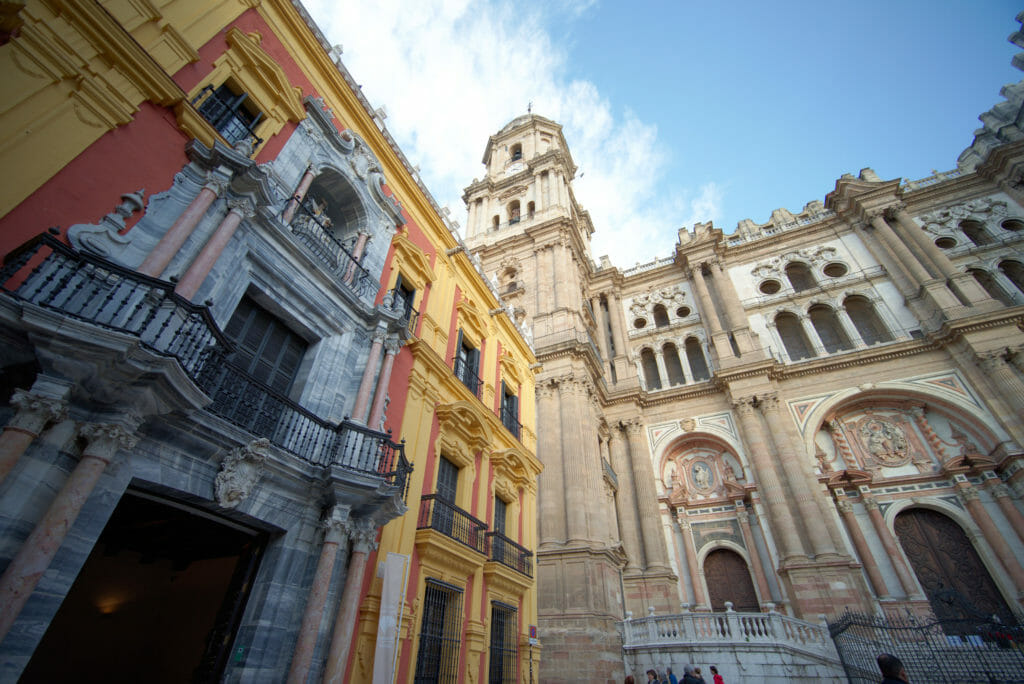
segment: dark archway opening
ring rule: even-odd
[[[141,492],[130,492],[123,496],[31,659],[20,682],[44,682],[213,682],[221,679],[267,537],[198,510],[182,507]]]
[[[759,612],[760,608],[755,589],[745,561],[738,553],[724,549],[716,549],[707,555],[704,562],[704,569],[709,595],[709,600],[713,611],[725,611],[725,601],[733,602],[733,610],[740,612]]]

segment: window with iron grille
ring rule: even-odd
[[[503,424],[510,432],[514,437],[519,438],[521,426],[519,420],[519,399],[514,390],[503,381],[501,384],[502,389],[501,396],[501,420]]]
[[[497,601],[492,602],[489,675],[488,680],[489,684],[513,684],[518,681],[516,669],[518,655],[516,635],[517,631],[517,609],[509,605]]]
[[[423,615],[421,624],[414,684],[454,684],[458,679],[458,667],[460,648],[462,601],[462,590],[452,585],[428,578],[425,586]]]
[[[258,144],[259,140],[255,135],[254,130],[262,117],[262,112],[254,112],[250,110],[247,93],[236,94],[228,85],[224,84],[215,89],[207,85],[194,102],[206,95],[198,107],[199,113],[232,145],[248,137],[252,137]]]
[[[238,350],[234,361],[256,379],[283,394],[288,394],[307,347],[306,341],[294,333],[279,320],[246,296],[242,298],[225,329],[225,334],[236,343]]]
[[[481,381],[478,375],[480,360],[480,353],[478,349],[474,349],[464,338],[460,328],[455,353],[454,373],[465,386],[475,395],[479,396]]]

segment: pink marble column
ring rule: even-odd
[[[377,529],[364,520],[355,525],[350,534],[352,550],[345,586],[339,606],[322,683],[327,684],[341,684],[344,680],[361,597],[362,586],[369,552],[376,548]]]
[[[357,264],[359,263],[364,252],[370,236],[368,232],[360,231],[357,236],[357,241],[353,247],[352,254],[353,260],[347,267],[343,280],[350,283],[354,276]]]
[[[876,596],[880,598],[889,598],[890,594],[864,535],[854,513],[852,504],[843,496],[835,502],[852,540],[859,558],[864,568]]]
[[[738,501],[736,514],[741,530],[742,536],[751,560],[752,569],[759,591],[762,604],[771,601],[770,589],[761,559],[751,530],[748,513],[742,503]]]
[[[1015,587],[1018,592],[1024,591],[1024,569],[1018,561],[1000,531],[996,526],[979,500],[979,493],[973,486],[966,482],[958,482],[957,486],[960,496],[972,518],[981,530],[984,537],[1013,581]]]
[[[34,392],[17,389],[9,402],[18,410],[0,434],[0,482],[3,482],[30,444],[36,439],[48,423],[61,421],[66,414],[67,404],[63,399]]]
[[[701,572],[696,557],[697,553],[691,527],[684,511],[679,511],[678,520],[682,534],[687,564],[693,589],[694,607],[707,607],[708,603],[704,590]]]
[[[282,215],[282,222],[286,225],[290,224],[297,210],[305,196],[316,174],[311,165],[305,172],[295,192],[289,201]]]
[[[380,327],[373,332],[371,348],[356,397],[351,417],[356,422],[364,423],[370,401],[373,383],[386,334],[386,328]]]
[[[0,579],[0,643],[5,637],[55,555],[106,467],[120,448],[129,449],[138,441],[131,432],[119,424],[89,424],[81,428],[80,435],[89,440],[79,462],[46,512],[22,546]]]
[[[209,183],[201,189],[199,193],[165,233],[154,248],[147,256],[137,270],[142,274],[154,277],[160,276],[187,239],[192,233],[215,199],[223,190],[223,186],[219,183]]]
[[[192,299],[213,267],[243,219],[252,215],[251,203],[247,200],[229,200],[229,211],[188,269],[175,288],[175,292],[186,299]]]
[[[997,476],[988,480],[991,484],[988,485],[989,491],[1014,530],[1019,539],[1024,543],[1024,517],[1013,502],[1010,490],[1008,486],[1000,481]]]
[[[397,339],[388,339],[385,343],[385,356],[381,371],[378,378],[377,386],[367,426],[374,430],[378,429],[383,416],[386,397],[395,358],[401,346]]]
[[[905,562],[896,540],[886,525],[877,502],[874,498],[864,492],[862,496],[863,502],[876,533],[893,565],[903,589],[908,598],[918,598],[922,597],[915,580]]]
[[[287,684],[304,684],[307,679],[317,640],[330,582],[340,545],[347,541],[345,526],[348,522],[349,506],[334,506],[322,523],[325,530],[325,536],[312,585],[310,589],[288,677]]]

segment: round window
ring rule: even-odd
[[[634,320],[633,324],[636,329],[641,329],[645,327],[647,323],[646,319],[641,317]]]
[[[679,318],[684,318],[690,315],[691,311],[689,308],[684,306],[685,307],[679,307],[676,311],[676,316]]]
[[[1024,227],[1024,221],[1016,219],[1007,219],[1001,223],[1001,227],[1005,230],[1016,232],[1021,231]]]
[[[780,282],[776,280],[766,280],[761,283],[759,287],[760,292],[769,295],[779,292],[781,288]]]
[[[939,247],[943,249],[950,249],[956,246],[957,244],[956,240],[950,237],[940,237],[935,240],[935,244]]]
[[[833,278],[841,277],[847,274],[848,270],[847,265],[840,263],[830,263],[824,267],[823,271],[826,276]]]

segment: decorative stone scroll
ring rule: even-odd
[[[262,476],[270,444],[268,439],[262,438],[253,441],[246,445],[234,448],[225,457],[215,481],[215,494],[218,504],[225,508],[235,508],[250,495]]]

